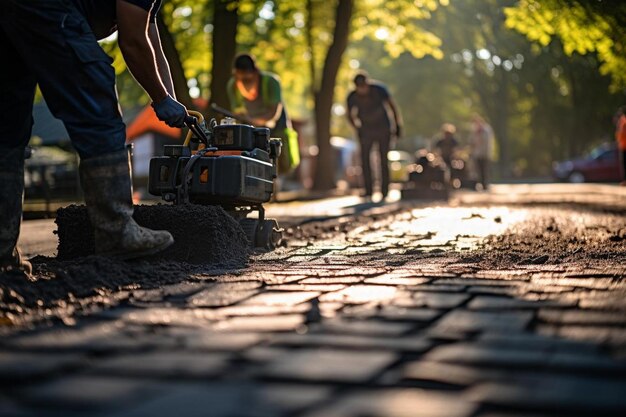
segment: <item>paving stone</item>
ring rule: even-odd
[[[428,382],[465,387],[476,384],[480,382],[486,382],[504,379],[508,376],[505,372],[497,369],[487,369],[464,365],[442,362],[433,362],[426,359],[408,363],[403,366],[401,373],[401,377],[405,380],[411,380]]]
[[[464,294],[459,294],[440,292],[423,292],[414,292],[411,299],[400,298],[392,302],[396,305],[406,307],[423,307],[437,309],[450,309],[455,308],[466,302],[471,297]]]
[[[580,296],[578,297],[579,303],[579,307],[586,309],[597,309],[617,311],[623,313],[626,309],[626,294],[617,292],[603,293],[599,294],[599,293]]]
[[[264,339],[260,334],[254,333],[236,333],[216,332],[204,330],[200,331],[196,329],[182,328],[173,328],[167,333],[173,337],[180,338],[184,346],[188,349],[193,350],[238,352],[249,348],[258,344]]]
[[[172,351],[170,352],[149,352],[118,356],[99,360],[92,369],[96,372],[101,373],[139,377],[145,376],[150,377],[166,377],[187,378],[192,377],[197,378],[217,375],[227,367],[230,355],[222,353],[190,352]]]
[[[310,329],[312,333],[326,333],[349,334],[357,334],[371,336],[388,336],[392,337],[399,336],[408,332],[413,326],[408,323],[398,323],[369,320],[347,320],[340,318],[324,320],[322,322],[311,325]]]
[[[572,302],[553,300],[545,300],[535,301],[515,298],[492,296],[475,296],[469,303],[467,307],[472,310],[503,310],[534,309],[538,309],[541,307],[563,308],[572,306]]]
[[[293,292],[280,292],[268,291],[254,296],[243,302],[243,305],[258,305],[279,306],[284,305],[291,306],[303,303],[319,296],[319,292],[308,292],[303,291]]]
[[[145,380],[113,377],[79,375],[81,376],[70,376],[60,379],[36,385],[32,385],[20,390],[19,395],[22,400],[37,405],[43,405],[73,409],[105,409],[125,407],[139,399],[147,399],[163,393],[163,388],[156,383]]]
[[[132,350],[145,348],[149,345],[171,345],[170,341],[154,338],[150,341],[146,338],[139,338],[128,335],[122,329],[121,323],[99,323],[77,328],[56,328],[51,330],[22,335],[5,340],[6,346],[29,350],[62,351],[89,351]]]
[[[281,269],[280,271],[268,271],[266,266],[265,270],[257,270],[251,269],[236,275],[226,276],[220,275],[213,277],[217,283],[252,282],[264,283],[270,285],[287,283],[297,281],[306,277],[307,275],[295,273],[291,273],[291,271]]]
[[[356,383],[365,383],[391,365],[397,358],[392,352],[364,351],[339,351],[327,349],[299,349],[267,364],[262,371],[263,375],[275,378],[281,378],[293,380]]]
[[[199,292],[188,299],[189,305],[199,307],[219,307],[231,305],[248,298],[256,294],[261,284],[257,282],[240,282],[242,283],[217,284],[206,290]]]
[[[626,381],[608,381],[597,378],[579,378],[571,376],[566,377],[550,375],[543,375],[531,382],[514,383],[502,381],[495,383],[487,383],[478,385],[468,390],[464,395],[468,400],[488,404],[531,410],[556,412],[577,414],[586,413],[590,415],[615,416],[623,416],[626,411]]]
[[[445,315],[434,324],[441,330],[450,330],[454,329],[458,330],[469,331],[504,330],[508,330],[512,331],[525,329],[529,324],[533,317],[531,312],[480,312],[464,310],[453,310]]]
[[[583,326],[567,325],[563,326],[545,325],[537,325],[536,330],[541,334],[562,337],[576,340],[587,341],[596,343],[609,345],[622,346],[626,344],[626,329],[622,328],[598,326]]]
[[[619,288],[619,285],[615,283],[612,278],[598,278],[594,279],[584,278],[560,278],[552,277],[548,278],[540,276],[533,276],[532,281],[534,283],[545,286],[564,286],[581,288],[592,289],[598,289],[605,290],[613,288]]]
[[[164,391],[161,395],[119,411],[109,413],[104,417],[153,417],[157,416],[212,417],[247,417],[253,408],[262,408],[262,412],[275,411],[279,417],[278,410],[270,410],[258,401],[255,387],[250,384],[242,383],[231,383],[226,382],[219,384],[189,384],[163,385]]]
[[[65,353],[49,353],[41,352],[37,353],[19,352],[6,352],[0,352],[0,380],[14,382],[22,380],[28,380],[47,375],[73,369],[84,363],[84,356],[75,354]]]
[[[335,404],[305,415],[305,417],[470,417],[478,407],[456,395],[447,393],[431,392],[415,389],[386,389],[373,391],[362,391],[346,396]]]
[[[288,314],[290,315],[269,316],[234,317],[220,321],[215,327],[219,331],[231,331],[248,332],[252,331],[259,332],[284,331],[290,331],[294,330],[303,324],[305,319],[304,315]]]
[[[368,277],[377,276],[385,273],[386,269],[381,267],[359,266],[350,266],[350,267],[338,270],[333,271],[332,274],[335,277],[347,277],[351,276],[358,277]],[[351,258],[346,258],[350,260],[350,265],[354,265],[354,260]]]
[[[461,278],[446,278],[438,279],[432,283],[434,284],[453,285],[476,286],[505,286],[509,287],[522,286],[527,282],[517,279],[485,279],[465,278],[459,277]]]
[[[347,287],[346,285],[338,284],[332,284],[310,285],[297,283],[295,284],[289,284],[273,285],[268,288],[268,290],[275,291],[297,291],[320,292],[332,292],[341,290]]]
[[[290,305],[256,305],[238,304],[233,306],[218,308],[213,313],[222,318],[226,317],[249,316],[263,316],[265,315],[269,316],[285,314],[303,314],[310,309],[310,305],[306,304]]]
[[[152,307],[148,308],[127,310],[124,314],[119,317],[119,320],[128,324],[137,324],[151,326],[179,326],[208,327],[215,321],[222,317],[216,310],[197,308]]]
[[[480,335],[478,339],[480,343],[485,345],[506,348],[531,349],[541,349],[549,351],[588,353],[599,353],[599,346],[595,344],[556,337],[552,337],[535,333],[514,333],[492,332],[487,332]]]
[[[425,352],[433,346],[433,341],[422,336],[404,336],[391,338],[387,337],[378,337],[351,335],[321,334],[305,333],[307,334],[283,334],[273,337],[270,342],[273,346],[308,347],[323,347],[340,349],[363,350],[388,350],[396,352],[419,353]]]
[[[408,308],[392,306],[367,305],[369,306],[357,306],[347,307],[342,310],[342,317],[363,319],[370,318],[374,318],[395,321],[404,321],[428,323],[439,317],[442,313],[441,311],[427,308]]]
[[[526,293],[530,292],[545,293],[555,293],[560,294],[569,293],[575,290],[574,288],[565,286],[560,286],[532,284],[521,286],[520,291]]]
[[[308,385],[264,384],[259,390],[258,396],[261,400],[264,407],[270,410],[278,410],[290,412],[306,408],[318,403],[327,403],[331,396],[333,389],[327,386]],[[267,417],[272,417],[277,414],[264,414]],[[257,412],[259,416],[264,415]]]
[[[519,295],[521,291],[519,287],[497,286],[471,286],[467,288],[466,292],[473,295],[491,295],[514,296]]]
[[[424,292],[431,292],[452,293],[458,293],[462,292],[466,290],[466,286],[462,285],[455,285],[425,284],[409,287],[406,289],[410,290]]]
[[[381,302],[393,299],[398,291],[396,287],[391,286],[373,285],[353,285],[343,290],[336,292],[325,294],[320,297],[320,301],[327,302],[340,302],[350,304],[360,304],[372,302]]]
[[[322,285],[343,284],[347,285],[356,284],[363,282],[364,278],[362,277],[352,277],[349,276],[345,277],[327,277],[309,278],[299,281],[300,284],[311,285]]]
[[[294,350],[285,348],[278,347],[260,346],[256,346],[247,350],[242,353],[242,357],[249,361],[261,363],[265,363],[271,361],[276,361],[285,356],[290,354]]]
[[[608,326],[613,325],[625,327],[626,325],[626,316],[620,313],[610,312],[604,312],[577,310],[567,310],[563,311],[559,310],[553,310],[541,309],[538,314],[538,318],[542,321],[549,323],[573,325],[601,325]]]
[[[464,278],[487,279],[493,279],[526,280],[530,280],[530,275],[525,271],[506,269],[500,270],[482,270],[478,272],[471,274],[463,274],[462,277]]]
[[[472,365],[477,367],[484,366],[499,368],[536,369],[555,369],[573,372],[594,372],[604,374],[626,374],[626,364],[607,357],[592,353],[556,352],[547,349],[537,348],[507,348],[481,345],[476,343],[458,343],[450,345],[436,347],[423,356],[425,361]]]
[[[386,274],[381,276],[370,278],[365,279],[364,283],[367,284],[395,285],[404,286],[412,286],[424,284],[430,282],[430,279],[426,278],[411,277],[394,274]]]
[[[309,255],[308,256],[300,255],[292,255],[287,258],[282,260],[291,263],[305,263],[303,262],[309,263],[317,259],[317,257]]]

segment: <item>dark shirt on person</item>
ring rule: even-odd
[[[384,131],[389,131],[391,127],[391,123],[385,103],[389,100],[390,95],[387,89],[383,84],[377,83],[369,83],[370,87],[367,94],[363,95],[353,91],[347,96],[347,103],[348,111],[352,112],[353,107],[357,109],[357,116],[361,122],[361,126],[360,131],[373,131],[377,132]]]
[[[107,37],[117,30],[116,13],[116,0],[72,0],[74,4],[88,22],[97,39],[101,39]],[[161,0],[123,0],[129,3],[133,4],[145,10],[150,12],[150,22],[153,23],[156,21],[156,15],[161,5]]]
[[[443,158],[448,164],[454,155],[455,148],[459,145],[458,141],[454,137],[450,136],[447,136],[440,139],[436,144],[436,148],[438,148],[442,158]]]

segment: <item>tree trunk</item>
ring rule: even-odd
[[[223,107],[230,108],[227,92],[227,83],[231,75],[232,68],[232,64],[236,51],[236,40],[238,21],[238,2],[230,0],[215,0],[213,3],[214,7],[213,16],[212,51],[213,51],[210,90],[210,103],[214,103]],[[208,113],[212,114],[209,108]]]
[[[190,97],[187,81],[179,54],[175,44],[175,40],[159,13],[157,16],[157,23],[162,47],[169,64],[174,88],[176,94],[177,100],[184,104],[187,108],[192,109],[194,108],[191,96]]]
[[[335,188],[335,158],[330,143],[330,129],[331,113],[337,74],[347,45],[350,31],[350,23],[353,12],[354,0],[339,0],[337,7],[333,39],[326,56],[322,73],[320,89],[315,95],[315,112],[316,134],[319,151],[315,176],[314,188],[318,190],[327,190]]]
[[[495,120],[492,120],[495,135],[498,141],[499,157],[499,173],[504,178],[509,178],[512,174],[512,166],[510,154],[510,146],[508,133],[509,119],[509,107],[510,97],[508,75],[504,70],[500,70],[499,81],[496,94],[494,98],[497,104]]]

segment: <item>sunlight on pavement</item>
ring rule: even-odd
[[[410,212],[401,214],[386,226],[367,231],[359,229],[350,234],[355,237],[359,235],[360,241],[395,243],[396,246],[405,248],[418,246],[427,250],[444,249],[468,250],[477,248],[487,236],[501,234],[514,225],[525,220],[528,214],[526,210],[511,210],[505,207],[483,208],[467,208],[434,207],[430,208],[415,209]]]
[[[321,300],[325,302],[334,302],[332,301],[356,304],[360,304],[372,302],[380,302],[393,299],[396,294],[397,288],[392,286],[372,285],[355,285],[340,291],[328,294],[322,297]]]
[[[342,196],[344,197],[329,198],[313,202],[307,201],[295,201],[287,203],[271,204],[266,204],[266,212],[268,216],[279,218],[308,215],[313,214],[317,216],[336,216],[343,215],[352,211],[348,208],[364,203],[364,200],[358,196]]]

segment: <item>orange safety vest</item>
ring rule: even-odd
[[[626,115],[622,115],[619,119],[617,124],[617,128],[615,134],[616,139],[618,143],[618,148],[623,151],[626,151]]]

